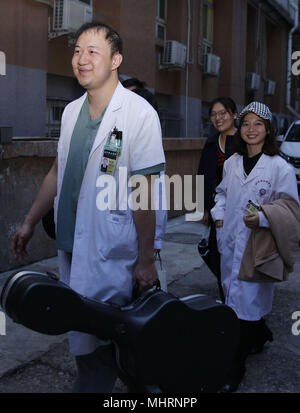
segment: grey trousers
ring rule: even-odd
[[[78,375],[73,387],[72,393],[111,393],[114,387],[118,374],[118,370],[115,358],[115,352],[113,344],[108,344],[110,345],[99,346],[93,353],[75,357],[77,367]]]

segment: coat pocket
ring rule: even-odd
[[[102,241],[100,251],[104,259],[132,259],[136,257],[138,252],[138,244],[137,235],[132,216],[127,213],[122,213],[107,211],[106,214],[104,237],[103,243]]]

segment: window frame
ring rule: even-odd
[[[156,24],[155,29],[156,39],[157,39],[164,42],[166,41],[167,20],[168,0],[163,0],[165,2],[165,12],[164,10],[165,17],[164,19],[160,17],[159,12],[160,14],[161,6],[161,0],[157,0],[156,20]],[[159,28],[162,28],[164,32],[164,35],[162,39],[158,34],[159,32]]]
[[[213,0],[202,0],[200,11],[201,15],[200,16],[201,26],[200,37],[198,45],[198,64],[202,66],[204,65],[204,56],[208,54],[213,52],[213,42],[214,20],[214,4]],[[204,33],[204,26],[203,28],[205,6],[207,7],[206,18],[206,33]],[[209,17],[211,21],[209,23]]]
[[[87,5],[88,6],[93,7],[93,0],[78,0],[81,2]]]
[[[161,10],[160,3],[162,0],[160,0],[157,0],[157,6],[156,21],[160,22],[164,24],[168,23],[167,22],[167,10],[168,4],[167,0],[163,0],[164,2],[165,2],[165,10],[164,15],[165,13],[165,17],[164,19],[159,16],[160,8]]]
[[[70,101],[71,100],[52,97],[47,97],[47,101],[46,106],[47,107],[46,114],[46,120],[47,136],[50,137],[59,137],[60,130],[61,124],[61,118],[63,111],[66,106]],[[55,119],[55,116],[53,116],[55,110],[57,110],[61,112],[59,119]],[[57,131],[58,136],[54,136],[52,133],[53,130]]]
[[[202,16],[201,21],[202,28],[201,31],[201,35],[202,41],[208,45],[212,45],[213,43],[214,20],[214,5],[213,0],[203,0],[202,3],[201,12]],[[208,7],[207,8],[206,17],[206,32],[204,35],[204,29],[203,25],[204,17],[204,6]]]

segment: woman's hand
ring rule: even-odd
[[[256,213],[252,214],[246,215],[243,217],[244,222],[247,228],[254,229],[259,227],[259,215]]]

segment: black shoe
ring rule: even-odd
[[[264,345],[265,343],[260,345],[254,346],[250,349],[249,354],[250,355],[260,354],[263,350],[264,349]]]
[[[240,367],[236,367],[232,368],[226,380],[226,384],[221,388],[220,392],[223,393],[228,393],[235,392],[238,388],[244,376],[246,371],[245,366],[238,366]]]
[[[267,341],[272,342],[273,340],[273,335],[271,331],[267,325],[266,324],[264,319],[262,318],[257,324],[255,335],[255,339],[256,343],[252,345],[251,349],[249,351],[249,355],[260,354],[263,350],[264,346]]]

